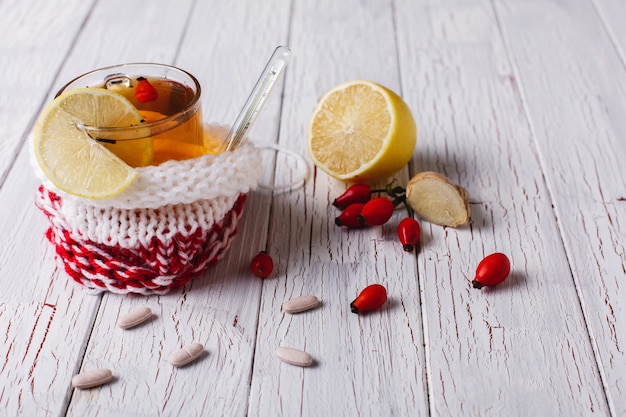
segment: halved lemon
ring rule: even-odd
[[[311,117],[308,132],[308,150],[314,164],[334,178],[349,182],[359,182],[372,183],[384,181],[402,169],[411,159],[415,147],[417,136],[416,124],[409,107],[396,93],[374,82],[363,80],[354,80],[335,86],[321,98]]]
[[[142,116],[132,104],[121,95],[100,88],[79,88],[65,92],[48,105],[41,114],[36,125],[34,137],[34,152],[36,159],[44,174],[57,188],[70,194],[92,199],[102,199],[118,194],[129,186],[139,173],[117,156],[88,135],[83,126],[111,127],[134,126],[141,124]],[[132,145],[139,159],[151,159],[152,152],[151,145]]]

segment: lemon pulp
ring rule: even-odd
[[[100,143],[91,138],[85,130],[84,126],[110,127],[137,126],[142,123],[142,116],[128,100],[119,94],[101,88],[78,88],[63,93],[47,106],[41,114],[36,125],[34,137],[34,151],[35,157],[44,174],[57,188],[70,194],[92,199],[98,199],[110,197],[121,192],[129,186],[138,174],[134,169]],[[120,148],[128,146],[128,152],[144,165],[151,160],[152,150],[151,142],[118,141],[113,146]]]
[[[314,164],[334,178],[345,181],[370,183],[383,181],[403,168],[411,160],[417,137],[417,131],[414,119],[408,105],[394,92],[374,82],[362,80],[356,80],[338,85],[327,92],[320,100],[314,111],[309,124],[308,135],[308,150]]]

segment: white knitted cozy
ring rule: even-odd
[[[202,271],[205,265],[215,260],[228,247],[230,238],[235,234],[238,215],[232,209],[241,196],[256,188],[262,169],[261,155],[255,146],[248,141],[233,151],[181,161],[169,161],[157,166],[137,168],[139,175],[127,189],[114,197],[98,200],[90,200],[70,195],[58,189],[44,177],[36,162],[33,164],[43,186],[37,204],[48,217],[51,227],[48,237],[56,247],[66,269],[75,280],[89,288],[118,292],[159,293],[167,291],[168,283],[176,283],[179,277]],[[109,269],[116,265],[115,255],[121,248],[145,259],[156,239],[164,253],[142,265],[130,265],[127,259],[120,259],[120,271],[108,271],[100,264],[96,265],[99,271],[94,271],[93,264],[102,258]],[[147,272],[138,282],[146,282],[147,288],[140,288],[121,286],[116,281],[126,276],[130,268],[143,268]],[[192,243],[187,247],[180,246],[181,239],[189,238]],[[202,259],[203,265],[192,265],[194,259]],[[176,266],[176,272],[167,269],[170,263]],[[229,224],[228,231],[220,229],[222,224]]]

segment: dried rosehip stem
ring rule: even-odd
[[[346,220],[347,215],[342,214],[334,220],[338,226],[344,226],[353,227],[369,225],[379,225],[385,223],[391,216],[396,207],[403,204],[407,212],[408,217],[413,217],[413,211],[406,201],[406,188],[399,186],[393,186],[395,179],[383,189],[372,189],[369,185],[360,183],[354,184],[349,187],[338,197],[331,203],[336,207],[342,210],[348,209],[351,205],[359,203],[366,205],[372,201],[372,194],[385,194],[390,197],[393,208],[390,213],[387,206],[383,208],[383,203],[375,203],[374,213],[360,214],[359,218],[361,223],[357,225],[353,225],[351,219]],[[379,219],[384,218],[388,215],[390,216],[385,221]],[[348,213],[353,214],[352,210]],[[370,211],[369,207],[366,212]]]

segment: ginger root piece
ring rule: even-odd
[[[406,201],[413,209],[419,217],[427,221],[438,225],[456,227],[468,223],[470,219],[469,200],[467,191],[459,185],[454,185],[447,177],[435,172],[423,172],[414,176],[409,182],[406,188]]]

